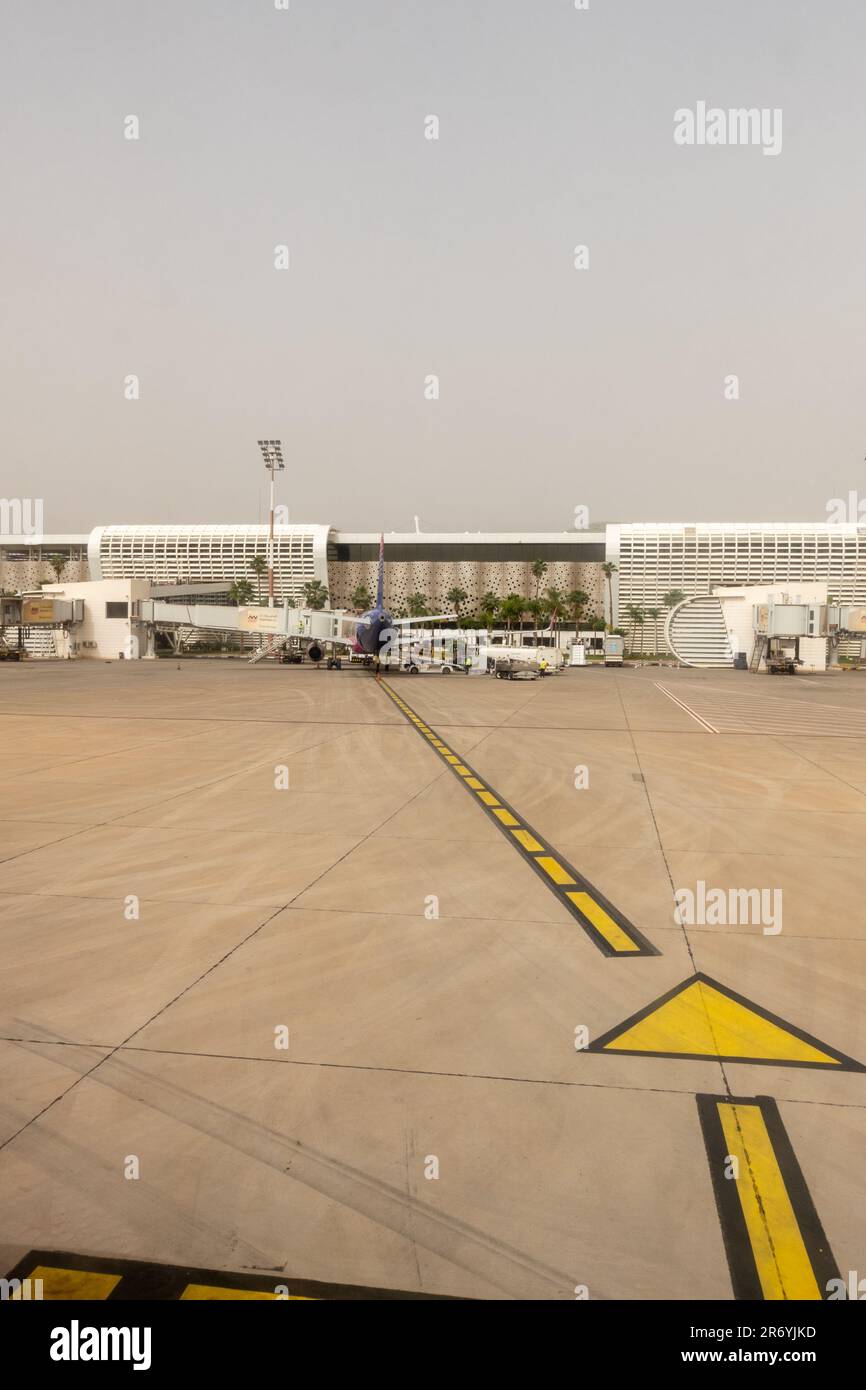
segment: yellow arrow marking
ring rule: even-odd
[[[588,1050],[674,1057],[711,1058],[723,1060],[834,1068],[841,1070],[864,1070],[859,1063],[702,974],[697,974],[593,1042]]]

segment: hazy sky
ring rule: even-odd
[[[596,519],[824,519],[827,498],[866,488],[866,3],[858,0],[593,0],[586,12],[564,0],[292,0],[288,14],[261,0],[0,0],[2,213],[0,497],[44,497],[46,532],[117,522],[255,521],[263,517],[264,475],[255,440],[280,435],[288,465],[280,491],[295,521],[326,521],[348,530],[411,529],[416,512],[425,530],[568,529],[579,503]],[[755,147],[678,147],[673,139],[675,109],[709,106],[782,108],[783,148],[776,158]],[[124,377],[140,376],[140,400],[124,400]],[[290,270],[274,269],[274,246],[289,245]],[[724,399],[726,375],[740,376],[740,400]],[[589,246],[589,270],[574,270],[575,245]],[[440,376],[440,400],[425,400],[425,377]],[[140,140],[124,139],[124,117],[139,117]],[[425,117],[440,119],[439,141],[425,140]]]

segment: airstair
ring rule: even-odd
[[[276,656],[280,650],[282,650],[290,639],[288,636],[279,636],[268,645],[267,639],[262,639],[262,644],[248,659],[247,664],[254,665],[266,658]]]
[[[749,664],[749,671],[753,673],[759,670],[762,661],[765,657],[768,638],[762,634],[756,634],[752,652]]]

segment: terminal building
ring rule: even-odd
[[[605,558],[605,531],[594,532],[498,534],[468,533],[444,534],[393,533],[385,535],[386,603],[395,613],[404,610],[412,594],[423,594],[431,611],[448,609],[448,592],[459,587],[466,595],[462,610],[473,613],[486,593],[503,600],[510,592],[531,597],[536,586],[530,570],[533,560],[543,559],[548,565],[541,588],[555,587],[566,593],[578,589],[588,594],[587,614],[601,614],[603,595],[601,565]],[[96,527],[89,535],[47,536],[40,540],[0,536],[0,587],[17,590],[57,581],[51,557],[64,558],[63,580],[141,579],[160,584],[230,584],[244,579],[256,584],[249,562],[267,553],[268,527],[260,525],[116,525]],[[317,580],[328,592],[331,607],[353,609],[352,594],[361,585],[375,593],[379,538],[376,533],[344,533],[327,525],[280,525],[275,528],[275,593],[278,601],[303,602],[304,585]]]
[[[660,609],[660,623],[674,652],[691,665],[727,665],[732,660],[722,605],[713,598],[722,588],[763,586],[795,595],[815,585],[825,584],[831,603],[866,604],[866,523],[824,521],[807,523],[629,523],[561,533],[386,533],[386,604],[396,615],[406,613],[412,595],[422,595],[429,612],[450,611],[452,590],[462,590],[461,613],[476,613],[484,595],[533,597],[537,584],[531,565],[538,558],[548,565],[539,587],[586,594],[584,619],[603,618],[633,636],[632,610]],[[262,584],[249,563],[268,551],[266,525],[106,525],[81,535],[0,536],[0,590],[37,593],[42,585],[97,580],[143,581],[162,586],[183,585],[188,595],[199,585],[209,601],[241,579],[251,583],[255,597]],[[328,606],[353,610],[358,587],[375,592],[379,537],[373,533],[342,532],[324,523],[275,527],[275,592],[278,603],[303,604],[304,586],[316,580],[328,592]],[[670,624],[667,597],[676,592],[693,601]],[[603,565],[615,567],[607,577]]]

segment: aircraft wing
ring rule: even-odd
[[[397,619],[393,619],[394,626],[415,624],[420,625],[431,622],[456,620],[457,616],[454,612],[435,615],[426,615],[419,617],[410,617]]]

